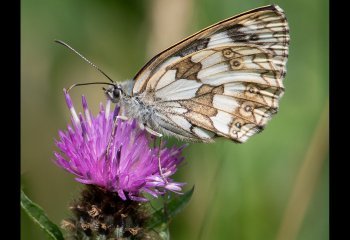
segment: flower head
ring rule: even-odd
[[[117,117],[119,110],[117,106],[113,112],[109,111],[111,102],[108,99],[105,107],[100,103],[100,111],[95,118],[90,112],[85,97],[82,95],[82,102],[84,113],[77,115],[69,94],[64,90],[67,105],[71,113],[71,125],[68,125],[68,131],[59,131],[60,140],[55,142],[61,153],[55,152],[56,162],[59,166],[75,175],[78,182],[95,185],[112,192],[118,193],[119,197],[124,200],[128,199],[139,201],[146,201],[142,194],[148,193],[155,197],[163,193],[167,190],[179,193],[184,183],[178,183],[173,181],[170,177],[176,172],[178,164],[182,162],[183,158],[181,154],[183,147],[165,148],[163,144],[160,149],[150,147],[151,138],[145,130],[141,130],[137,125],[135,120],[122,120]],[[163,173],[163,176],[159,173],[158,162],[159,155]],[[114,121],[116,118],[116,125]]]

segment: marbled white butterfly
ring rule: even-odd
[[[222,21],[204,29],[172,46],[152,58],[136,75],[133,79],[123,82],[113,82],[111,87],[105,90],[108,97],[121,108],[122,115],[128,118],[133,118],[137,119],[141,127],[158,136],[166,135],[173,136],[186,141],[212,142],[215,137],[224,137],[240,143],[245,142],[249,137],[262,130],[272,115],[277,112],[279,101],[284,92],[283,82],[286,72],[286,64],[288,55],[289,35],[288,23],[282,9],[274,4],[249,11]]]

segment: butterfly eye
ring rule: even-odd
[[[120,97],[120,90],[118,89],[114,89],[113,92],[113,98],[115,99],[119,99]]]

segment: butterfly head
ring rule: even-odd
[[[126,81],[122,82],[114,82],[111,86],[107,88],[103,88],[107,97],[114,103],[119,103],[121,99],[125,99],[130,98],[132,89],[133,82],[131,81]]]
[[[114,84],[114,85],[108,88],[103,88],[107,97],[114,103],[118,103],[123,95],[124,94],[122,89],[121,84],[117,83]]]

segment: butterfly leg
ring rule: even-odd
[[[160,137],[158,149],[158,166],[159,172],[162,178],[166,185],[167,183],[168,185],[168,182],[163,173],[163,170],[161,165],[160,152],[161,147],[162,143],[162,137]]]
[[[116,116],[116,120],[119,119],[123,120],[124,121],[130,120],[129,119],[129,118],[125,116]]]
[[[143,126],[147,132],[148,132],[152,135],[158,137],[159,137],[160,141],[159,139],[158,154],[158,166],[159,172],[162,178],[166,184],[168,183],[163,173],[163,172],[160,159],[160,151],[162,143],[162,140],[163,134],[159,133],[148,127],[143,125]]]
[[[161,138],[163,137],[163,134],[157,132],[146,126],[144,126],[145,130],[151,134],[151,135]]]
[[[112,132],[108,141],[108,144],[106,150],[106,155],[108,156],[109,154],[111,145],[114,138],[117,124],[118,119],[120,119],[124,121],[128,120],[129,119],[125,116],[117,116],[114,118]]]

